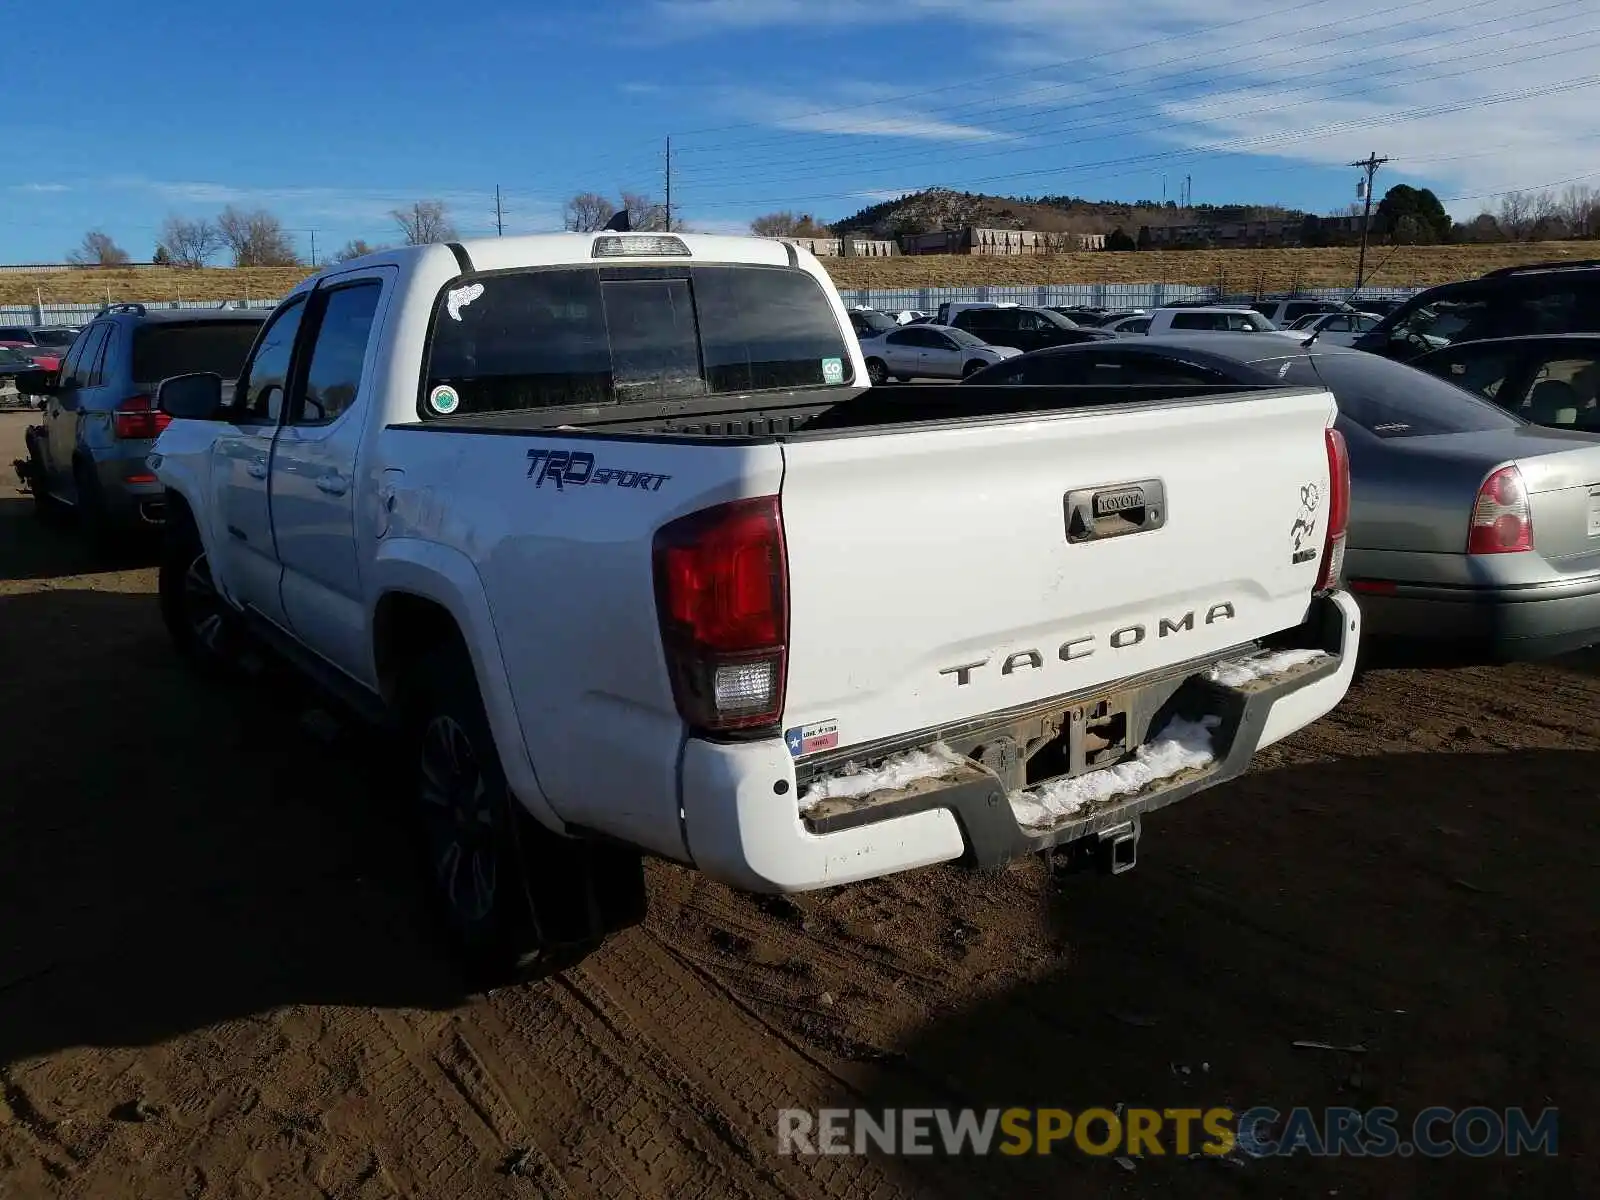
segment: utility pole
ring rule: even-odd
[[[496,220],[497,236],[503,236],[504,229],[503,222],[503,211],[500,186],[497,183],[495,193],[495,216]]]
[[[1364,206],[1357,274],[1352,299],[1358,293],[1364,282],[1364,267],[1367,250],[1372,198],[1372,185],[1374,176],[1378,168],[1390,160],[1386,157],[1379,157],[1373,151],[1367,159],[1348,164],[1364,171],[1365,177],[1363,186]]]
[[[665,231],[671,232],[672,210],[672,174],[671,151],[671,139],[668,135],[666,139],[665,160]]]

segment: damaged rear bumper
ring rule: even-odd
[[[1296,646],[1325,653],[1317,660],[1239,684],[1215,680],[1205,670],[1140,690],[1160,711],[1143,711],[1140,727],[1175,716],[1216,718],[1211,733],[1212,761],[1154,781],[1139,790],[1087,804],[1043,826],[1023,825],[1012,808],[1006,768],[966,758],[972,738],[954,745],[960,753],[947,770],[902,787],[799,809],[794,763],[781,740],[727,745],[694,740],[685,746],[681,778],[684,828],[691,855],[697,868],[736,887],[759,892],[804,892],[956,859],[972,867],[993,867],[1027,854],[1111,834],[1144,815],[1243,774],[1256,751],[1320,718],[1342,699],[1353,675],[1360,632],[1360,612],[1348,592],[1317,598],[1306,622],[1296,632]]]

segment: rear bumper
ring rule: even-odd
[[[108,518],[115,524],[132,529],[158,527],[165,522],[164,504],[165,490],[148,465],[147,458],[154,442],[142,441],[119,446],[115,452],[97,454],[94,463],[102,503]]]
[[[1316,600],[1302,632],[1302,645],[1326,651],[1327,657],[1298,670],[1233,689],[1195,675],[1183,684],[1191,700],[1222,720],[1212,736],[1217,758],[1210,766],[1136,793],[1092,805],[1045,831],[1026,829],[1017,821],[999,777],[971,761],[935,784],[867,797],[848,811],[819,821],[806,819],[798,808],[795,763],[781,739],[726,745],[691,739],[684,749],[681,776],[686,841],[696,868],[730,885],[754,892],[797,892],[848,883],[956,859],[975,867],[992,867],[1027,854],[1087,838],[1243,774],[1255,752],[1323,716],[1343,698],[1353,676],[1362,618],[1353,597],[1342,592]]]
[[[1488,588],[1469,588],[1397,583],[1392,594],[1359,593],[1367,643],[1377,656],[1404,658],[1409,650],[1415,656],[1467,663],[1496,663],[1537,660],[1600,643],[1600,574],[1554,584]]]

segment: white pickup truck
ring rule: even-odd
[[[394,733],[395,790],[421,819],[441,907],[468,962],[499,976],[563,961],[643,915],[643,854],[669,859],[751,892],[799,892],[954,860],[982,867],[1051,848],[1114,871],[1131,865],[1140,815],[1240,774],[1255,751],[1319,718],[1343,698],[1354,669],[1360,614],[1339,582],[1349,473],[1330,393],[1302,387],[863,387],[867,371],[843,305],[814,257],[772,239],[606,233],[501,238],[385,251],[329,268],[295,288],[266,323],[231,395],[209,374],[166,379],[157,402],[172,419],[151,455],[170,513],[159,589],[164,620],[183,654],[217,667],[241,641],[266,644]]]

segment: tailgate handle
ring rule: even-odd
[[[1160,529],[1165,525],[1167,514],[1164,484],[1160,479],[1141,480],[1106,484],[1069,491],[1064,495],[1064,506],[1067,543],[1072,544],[1101,540]]]

